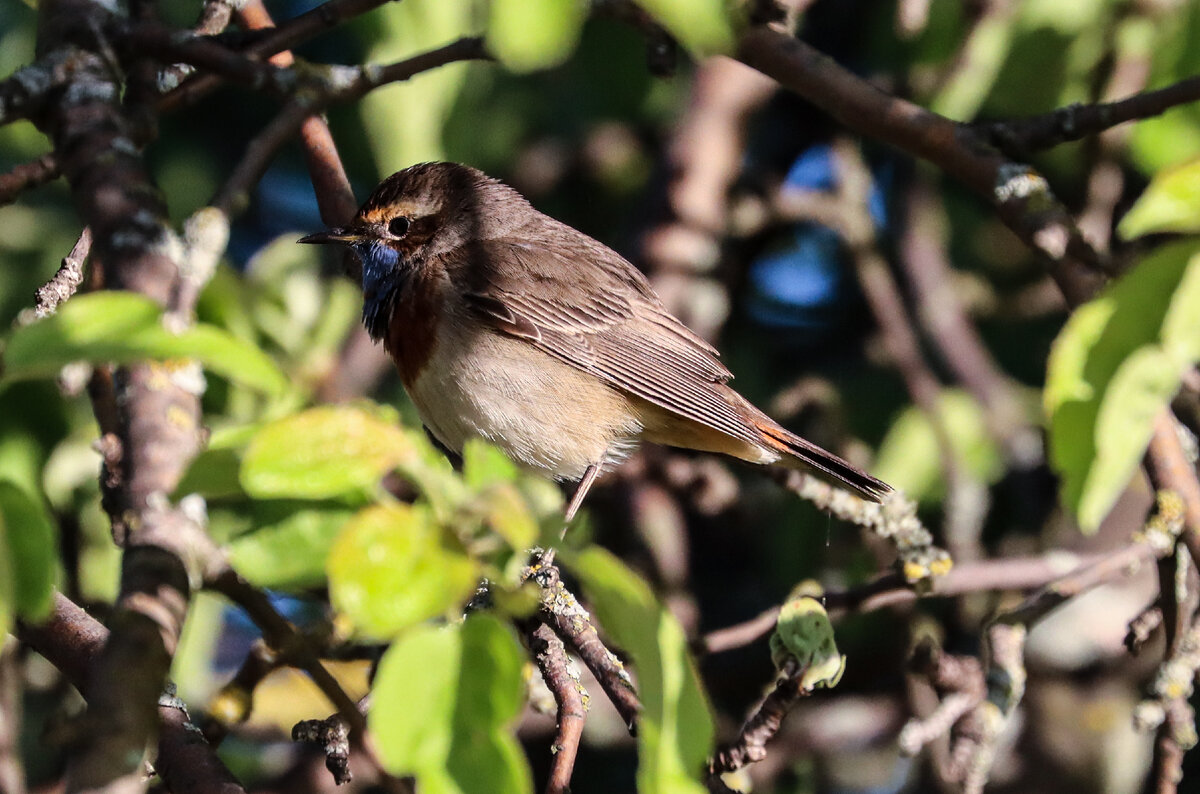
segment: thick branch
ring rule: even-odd
[[[198,736],[197,728],[189,723],[186,712],[175,706],[158,706],[159,738],[155,768],[173,794],[244,794],[242,787],[220,760],[211,746]],[[90,699],[93,694],[88,685],[90,669],[96,664],[108,639],[108,630],[62,594],[56,594],[53,612],[49,619],[39,625],[18,624],[18,637],[61,671],[74,686]]]
[[[735,57],[768,75],[854,131],[889,144],[919,158],[930,161],[967,185],[994,207],[1003,221],[1035,250],[1048,259],[1053,276],[1070,300],[1080,303],[1099,290],[1107,265],[1083,239],[1068,212],[1053,196],[1043,178],[1024,165],[1013,162],[988,146],[971,129],[882,91],[804,43],[767,26],[755,26],[743,33]]]
[[[630,678],[622,663],[603,642],[589,614],[561,581],[558,568],[550,562],[536,561],[526,572],[527,577],[537,582],[543,590],[542,605],[539,615],[578,656],[590,670],[625,722],[631,734],[636,731],[637,719],[642,707]]]
[[[157,701],[164,684],[187,607],[190,577],[185,564],[196,527],[190,518],[170,506],[167,497],[199,447],[199,403],[191,367],[172,369],[160,364],[140,364],[119,371],[114,379],[120,438],[119,487],[107,494],[116,538],[125,546],[120,594],[110,622],[111,633],[93,673],[87,743],[71,762],[68,791],[136,785],[140,757],[158,727]],[[140,292],[167,307],[179,273],[164,205],[150,181],[135,140],[134,125],[121,104],[122,84],[112,71],[111,46],[103,34],[110,17],[102,5],[84,0],[47,0],[39,6],[39,52],[42,62],[70,62],[69,80],[38,122],[51,139],[80,216],[93,233],[93,256],[103,263],[109,286]]]

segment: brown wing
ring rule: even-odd
[[[469,252],[461,248],[447,265],[455,282],[463,286],[468,304],[497,330],[524,339],[558,359],[593,374],[617,388],[687,418],[758,445],[762,439],[719,388],[733,376],[718,359],[716,350],[670,315],[641,273],[614,251],[558,222],[539,228],[540,235],[489,240]]]

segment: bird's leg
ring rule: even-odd
[[[569,525],[601,470],[601,464],[591,464],[586,469],[565,511],[565,524]]]

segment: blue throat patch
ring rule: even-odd
[[[377,341],[386,337],[388,324],[394,307],[394,302],[408,274],[400,253],[386,245],[373,241],[353,244],[352,248],[362,263],[362,285],[364,298],[362,321],[370,336]]]

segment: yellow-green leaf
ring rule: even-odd
[[[229,554],[236,570],[253,584],[263,587],[286,589],[318,586],[325,582],[326,562],[331,548],[343,527],[354,514],[351,510],[332,506],[318,507],[306,505],[275,522],[240,536],[229,544]]]
[[[567,59],[577,45],[587,9],[585,0],[491,0],[486,32],[488,48],[501,62],[514,71],[527,72],[558,65]]]
[[[287,380],[272,361],[256,347],[210,325],[196,324],[177,334],[163,326],[161,308],[147,297],[128,292],[104,291],[74,297],[51,316],[14,331],[4,349],[2,382],[56,376],[63,366],[76,361],[126,363],[146,359],[196,359],[207,369],[237,382],[274,395],[287,389]]]
[[[1158,172],[1134,204],[1119,222],[1118,231],[1121,237],[1127,240],[1151,233],[1166,232],[1193,233],[1200,230],[1200,158]]]
[[[508,626],[489,615],[475,612],[460,624],[442,627],[421,626],[404,633],[383,656],[374,682],[369,726],[385,768],[397,776],[414,775],[422,794],[530,794],[533,782],[526,758],[512,731],[524,701],[524,654]]]
[[[1085,531],[1095,531],[1129,481],[1145,451],[1156,415],[1163,410],[1177,389],[1182,373],[1200,357],[1200,244],[1189,242],[1167,245],[1155,251],[1100,296],[1076,310],[1056,340],[1049,359],[1044,401],[1049,421],[1049,460],[1062,477],[1062,497]]]
[[[420,455],[410,432],[375,412],[353,406],[328,406],[311,409],[268,424],[255,434],[244,454],[239,478],[246,493],[259,498],[281,498],[322,499],[352,494],[368,494],[374,492],[384,474],[404,464],[412,464]]]
[[[11,482],[0,480],[0,527],[5,548],[0,553],[11,565],[11,602],[17,616],[33,621],[40,620],[48,615],[52,607],[54,588],[59,576],[57,533],[42,503]],[[6,600],[0,594],[0,601]]]
[[[502,537],[514,551],[520,552],[528,548],[537,540],[539,524],[514,484],[500,483],[493,486],[478,497],[485,504],[485,520],[489,528]]]
[[[426,510],[403,504],[371,506],[360,512],[345,525],[329,556],[328,571],[331,601],[338,610],[347,615],[365,634],[386,639],[415,623],[459,609],[475,589],[479,575],[477,563],[450,545]]]
[[[656,600],[648,584],[610,553],[597,547],[590,547],[567,558],[572,572],[579,577],[602,628],[615,644],[632,654],[638,685],[638,693],[644,709],[638,724],[639,762],[637,780],[640,794],[703,794],[706,790],[700,777],[714,737],[711,711],[690,655],[683,629],[669,612]]]
[[[211,371],[242,384],[275,395],[287,389],[287,380],[263,351],[211,325],[198,324],[176,334],[162,324],[162,309],[146,296],[115,291],[74,296],[54,314],[13,331],[4,350],[4,381],[55,377],[63,367],[74,361],[126,363],[146,359],[195,359]]]
[[[942,454],[931,422],[923,411],[915,407],[908,407],[894,422],[881,444],[873,473],[919,502],[943,496]],[[987,431],[983,409],[975,399],[961,390],[945,389],[940,394],[937,404],[941,421],[950,439],[956,456],[975,479],[992,483],[1002,474],[1004,468],[999,449]]]
[[[635,0],[651,15],[694,56],[699,57],[733,52],[734,34],[726,0]]]

